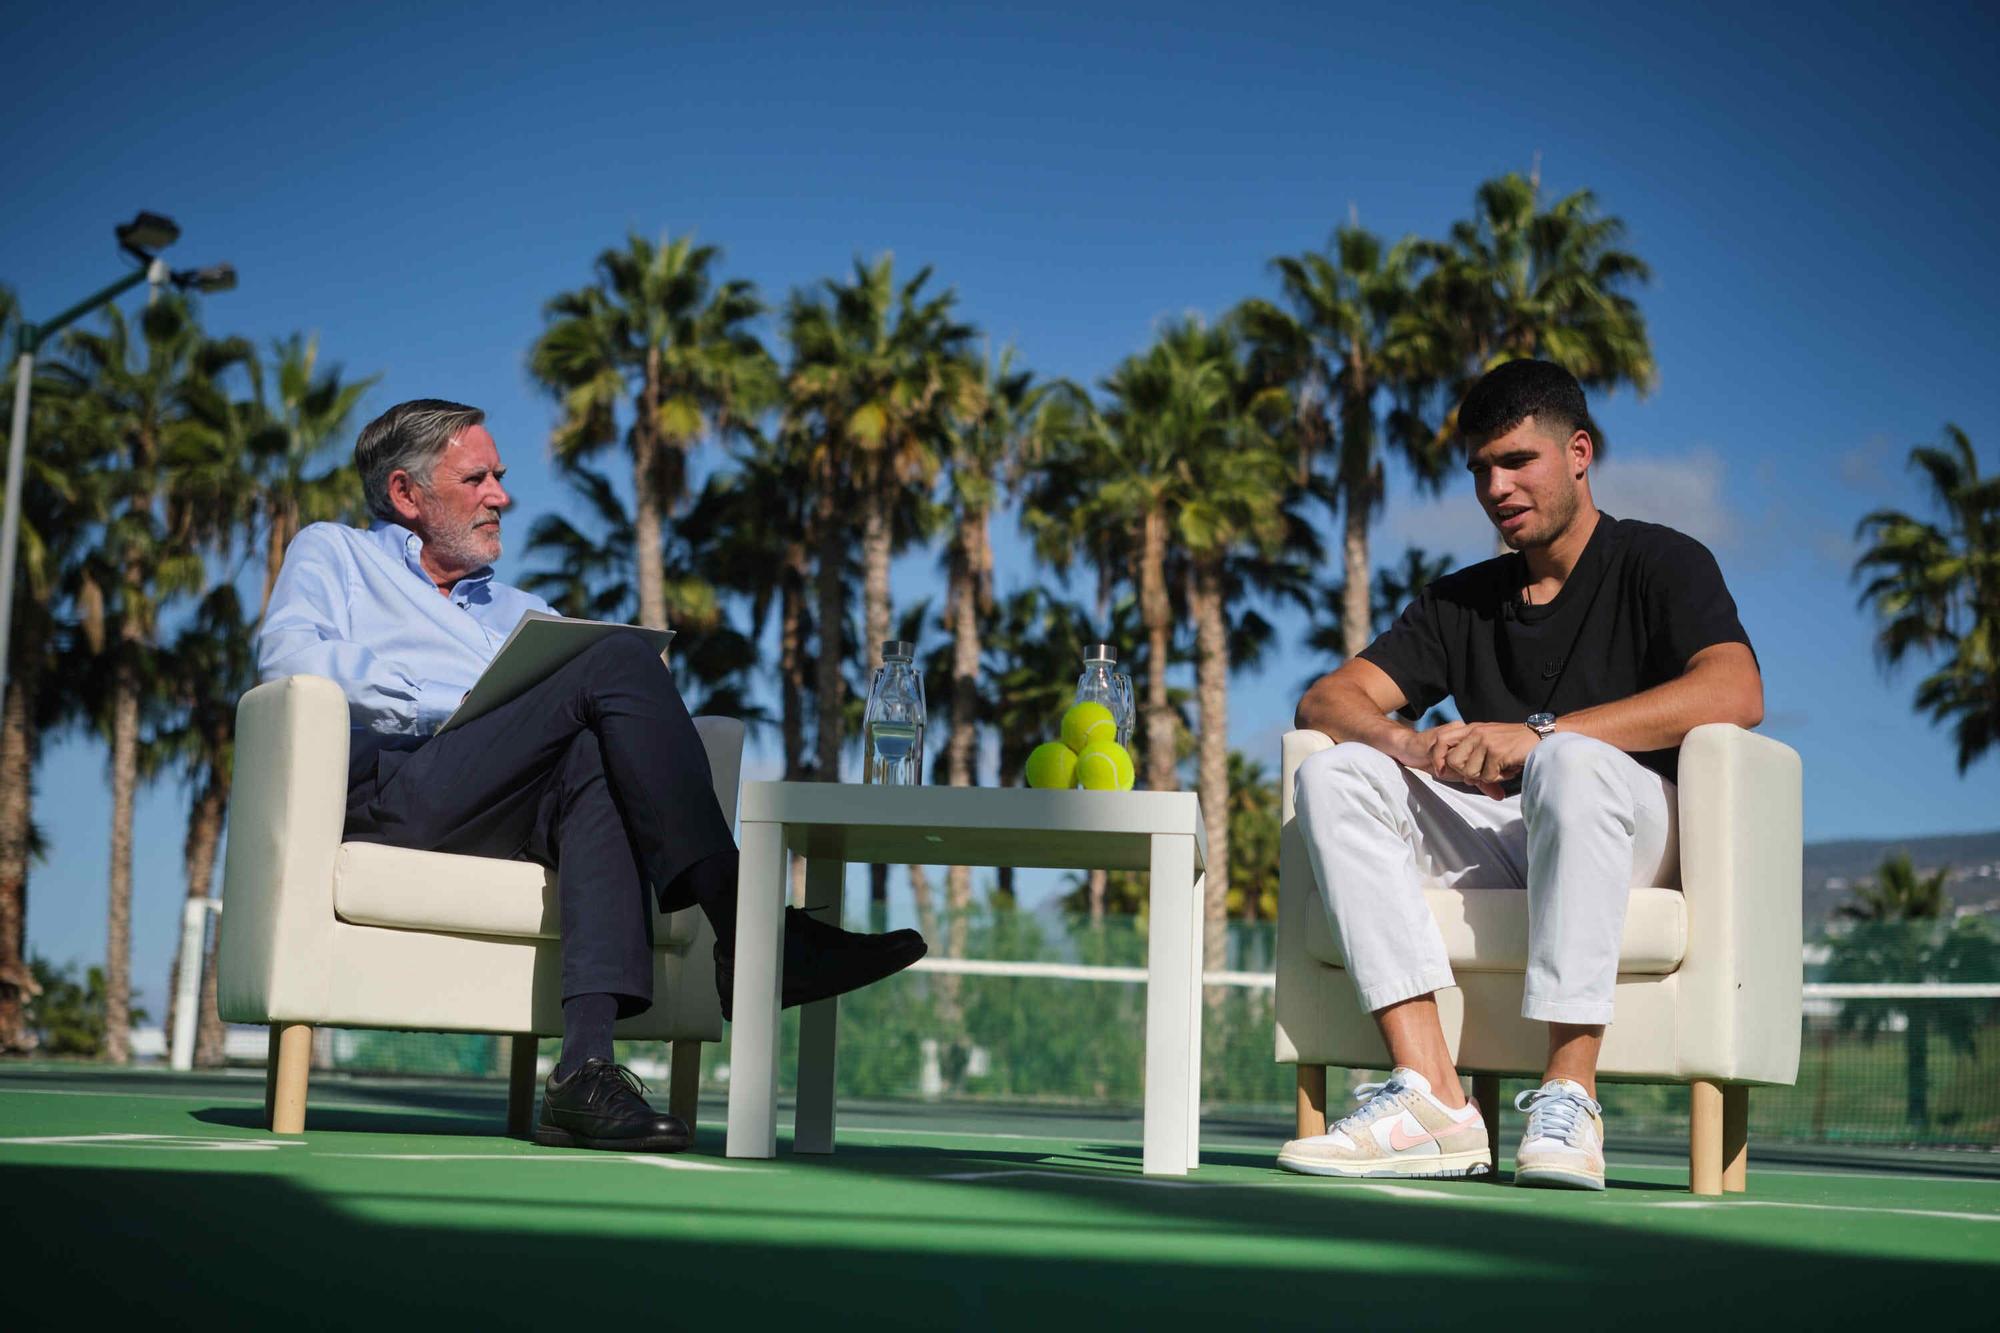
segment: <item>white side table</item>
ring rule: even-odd
[[[807,857],[807,906],[840,910],[847,864],[857,862],[1147,871],[1150,879],[1143,1167],[1145,1174],[1183,1175],[1198,1164],[1201,1043],[1202,888],[1207,838],[1193,793],[880,786],[766,781],[743,784],[740,811],[740,868],[727,1143],[728,1157],[774,1158],[787,849]],[[794,1153],[831,1153],[834,1147],[837,998],[806,1005],[802,1015]]]

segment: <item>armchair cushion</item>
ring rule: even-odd
[[[1525,972],[1528,958],[1528,908],[1526,891],[1511,889],[1464,889],[1431,885],[1424,892],[1443,936],[1450,965],[1458,972]],[[1674,972],[1685,958],[1687,939],[1687,906],[1680,891],[1666,888],[1639,888],[1631,891],[1618,968],[1623,975],[1657,975]],[[1346,965],[1323,902],[1315,902],[1307,913],[1304,947],[1309,958],[1342,969]],[[1300,886],[1317,898],[1316,885]]]
[[[556,876],[533,862],[410,850],[366,842],[346,842],[339,848],[334,867],[334,908],[337,918],[348,923],[411,930],[550,940],[560,937]],[[695,939],[699,913],[691,910],[655,916],[654,947],[683,949]]]

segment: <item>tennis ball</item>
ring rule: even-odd
[[[1113,739],[1094,741],[1078,756],[1077,767],[1079,785],[1088,790],[1131,790],[1136,782],[1133,762],[1127,750]]]
[[[1048,789],[1068,789],[1074,785],[1078,764],[1078,755],[1062,742],[1053,741],[1038,746],[1029,756],[1026,765],[1026,776],[1029,787]]]
[[[1061,724],[1062,743],[1080,755],[1091,743],[1100,740],[1116,743],[1116,728],[1115,716],[1104,705],[1094,702],[1084,702],[1073,705],[1064,715]]]

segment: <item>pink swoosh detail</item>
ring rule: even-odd
[[[1416,1136],[1407,1136],[1402,1123],[1399,1119],[1391,1125],[1388,1140],[1390,1148],[1394,1151],[1401,1152],[1425,1143],[1438,1141],[1438,1135],[1428,1131],[1420,1131]]]

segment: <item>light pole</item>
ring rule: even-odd
[[[5,485],[4,518],[0,518],[0,701],[5,698],[21,491],[25,465],[26,434],[34,359],[42,344],[59,331],[145,280],[157,286],[170,280],[180,290],[223,291],[236,286],[236,271],[226,263],[195,270],[169,270],[155,253],[175,243],[181,232],[170,218],[141,211],[133,220],[114,229],[121,249],[139,262],[139,268],[40,324],[24,321],[19,325],[17,371]]]

